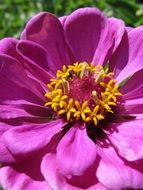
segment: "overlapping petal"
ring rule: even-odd
[[[41,162],[43,152],[41,153],[35,157],[35,156],[30,158],[27,160],[25,162],[14,165],[8,166],[3,167],[0,171],[0,182],[4,189],[25,190],[25,189],[30,190],[41,190],[39,189],[46,190],[51,190],[51,189],[48,184],[44,179],[42,175],[39,167]],[[33,165],[34,163],[34,167],[30,167]]]
[[[142,189],[143,187],[143,174],[137,170],[134,169],[124,164],[124,163],[117,154],[114,149],[110,147],[111,148],[104,148],[100,153],[102,157],[101,162],[100,160],[99,166],[97,170],[97,176],[99,180],[102,184],[106,186],[107,189],[116,189],[118,190],[127,188]]]
[[[47,123],[39,124],[25,124],[25,125],[14,128],[11,129],[4,133],[3,138],[5,139],[3,139],[6,146],[15,157],[20,158],[25,158],[30,155],[43,149],[47,146],[50,141],[55,134],[59,133],[61,129],[64,124],[62,120],[56,120]]]
[[[52,68],[50,68],[48,64],[47,53],[45,49],[41,46],[36,43],[30,41],[22,40],[24,41],[19,41],[19,42],[16,47],[17,49],[17,51],[20,57],[21,60],[22,58],[22,63],[26,73],[28,77],[32,79],[38,83],[46,92],[47,90],[47,86],[45,86],[49,83],[50,79],[55,77],[53,74]]]
[[[122,106],[120,106],[119,110],[122,115],[131,115],[135,117],[136,119],[143,118],[143,86],[142,81],[143,69],[141,69],[141,70],[135,73],[125,84],[120,90],[124,96],[123,97],[124,102]],[[122,108],[124,105],[124,109]]]
[[[55,70],[62,68],[62,65],[65,64],[73,63],[72,59],[72,55],[67,45],[65,40],[64,33],[62,26],[58,18],[53,15],[49,13],[43,12],[44,13],[40,13],[32,18],[27,24],[26,27],[21,36],[21,39],[33,41],[41,45],[46,49],[49,66],[53,71],[57,71]]]
[[[44,99],[41,93],[39,92],[43,90],[37,85],[39,84],[35,84],[34,81],[30,80],[27,76],[22,65],[15,59],[7,55],[1,54],[0,57],[0,86],[1,90],[0,99],[1,103],[6,100],[10,100],[10,98],[14,100],[23,98],[29,100],[29,102],[35,102],[36,100],[40,102]],[[39,87],[37,90],[37,86]]]
[[[0,163],[3,164],[7,164],[15,162],[15,160],[13,156],[12,156],[10,152],[5,145],[3,141],[3,134],[12,127],[10,126],[0,122],[0,155],[2,155],[0,158]]]
[[[143,56],[142,52],[143,40],[143,34],[142,36],[143,27],[141,26],[136,28],[135,28],[128,32],[129,33],[124,34],[124,38],[122,40],[118,49],[114,55],[111,62],[112,68],[115,67],[114,71],[118,82],[121,82],[128,77],[133,75],[136,72],[142,69],[143,67],[142,60]]]
[[[0,97],[0,103],[1,107],[0,112],[0,120],[10,119],[17,118],[29,117],[38,115],[38,107],[41,106],[41,113],[46,112],[47,108],[44,108],[44,94],[45,92],[41,85],[36,81],[35,80],[28,77],[22,64],[17,61],[16,59],[4,54],[1,54],[0,57],[0,92],[1,90]],[[32,116],[32,110],[31,112],[32,106],[34,111]],[[29,104],[31,106],[29,106],[25,104]],[[37,114],[36,112],[37,109]]]
[[[17,57],[16,46],[18,42],[18,40],[14,38],[12,38],[8,37],[10,38],[5,38],[0,40],[0,53],[8,55],[12,57],[16,57],[15,58]]]
[[[143,135],[142,130],[143,132],[143,124],[142,126],[143,121],[142,119],[140,120],[136,120],[125,122],[121,124],[112,124],[112,127],[115,127],[115,131],[111,134],[110,133],[109,138],[113,144],[114,148],[115,146],[117,150],[120,155],[121,156],[125,158],[126,160],[133,161],[141,159],[143,156],[143,148],[142,143]]]
[[[8,122],[15,119],[15,121],[19,119],[21,119],[21,121],[28,121],[32,119],[34,120],[35,118],[35,123],[37,118],[40,122],[43,122],[43,120],[46,120],[52,117],[53,111],[52,113],[51,109],[47,108],[46,107],[35,104],[29,103],[30,102],[19,100],[21,101],[6,101],[6,104],[1,106],[0,113],[0,121],[3,121]]]
[[[43,160],[41,166],[41,171],[43,175],[52,189],[60,190],[61,189],[67,189],[67,184],[65,179],[64,176],[63,176],[58,172],[57,165],[56,161],[55,156],[54,154],[49,154],[47,155],[43,158]]]
[[[101,183],[97,182],[97,180],[90,172],[80,177],[75,176],[75,177],[68,175],[64,176],[66,175],[61,174],[56,161],[56,155],[54,154],[47,154],[43,159],[41,166],[41,170],[43,175],[47,181],[49,185],[52,189],[58,190],[62,189],[63,190],[79,190],[83,189],[92,190],[98,190],[98,189],[102,190],[106,190],[106,189]],[[92,184],[93,182],[94,184],[94,185]],[[83,182],[84,180],[84,184]],[[91,185],[90,183],[91,181]],[[93,167],[94,169],[94,166]],[[73,178],[75,179],[72,179]]]
[[[59,144],[57,148],[57,162],[58,166],[60,169],[61,173],[66,174],[78,175],[82,175],[87,168],[91,166],[96,159],[96,145],[91,141],[87,135],[86,130],[86,128],[82,129],[80,128],[80,124],[76,124],[73,128],[70,129],[62,139]],[[87,156],[88,153],[88,158]]]
[[[141,81],[143,74],[143,69],[140,70],[134,74],[133,75],[130,79],[126,81],[125,85],[121,88],[121,91],[124,95],[124,100],[130,100],[135,99],[133,100],[140,98],[142,98],[143,91],[143,87],[142,80]]]
[[[18,42],[17,47],[16,47],[19,53],[24,56],[25,59],[27,59],[27,61],[31,62],[31,61],[35,63],[41,67],[45,70],[47,71],[49,70],[47,58],[47,53],[45,49],[41,46],[36,43],[30,41],[22,40]]]
[[[67,41],[75,56],[77,61],[82,62],[80,61],[93,62],[96,64],[102,64],[110,57],[112,52],[116,49],[120,42],[122,38],[122,36],[124,32],[124,25],[122,21],[117,19],[107,19],[98,9],[94,8],[86,8],[82,9],[77,10],[67,17],[63,24],[67,40]]]
[[[45,49],[41,46],[36,43],[28,41],[19,41],[13,38],[5,38],[1,40],[0,41],[0,53],[7,55],[8,55],[12,58],[15,58],[24,68],[28,76],[34,79],[34,80],[38,80],[38,83],[43,83],[40,85],[44,87],[49,81],[51,77],[52,79],[54,76],[49,73],[53,71],[48,66],[47,53]]]

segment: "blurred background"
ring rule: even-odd
[[[84,7],[88,6],[93,7],[95,6],[102,10],[107,16],[114,16],[122,19],[125,21],[126,25],[133,26],[137,26],[143,24],[143,1],[135,0],[0,0],[0,19],[1,17],[0,26],[0,38],[11,36],[18,37],[26,22],[31,16],[41,11],[46,11],[51,12],[57,15],[58,16],[66,15],[73,11],[74,10],[80,7]]]

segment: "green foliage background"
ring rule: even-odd
[[[57,15],[57,16],[66,15],[73,11],[74,10],[80,7],[92,6],[93,7],[95,6],[102,10],[108,16],[114,16],[123,19],[127,25],[132,26],[137,26],[143,24],[143,3],[140,2],[142,1],[132,0],[71,0],[17,0],[0,0],[0,38],[11,36],[18,37],[20,32],[23,28],[27,20],[33,15],[41,11],[46,11],[51,12]]]

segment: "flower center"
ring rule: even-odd
[[[56,74],[56,79],[51,79],[48,85],[49,91],[45,95],[48,100],[45,106],[51,107],[59,116],[63,116],[69,121],[74,121],[81,120],[87,123],[90,122],[94,122],[95,126],[102,120],[105,119],[108,113],[109,112],[113,113],[114,108],[118,103],[118,96],[123,95],[119,91],[119,86],[113,78],[114,73],[108,71],[108,67],[104,68],[100,65],[94,66],[93,64],[89,64],[85,62],[77,63],[67,66],[63,65],[63,70],[58,70]]]

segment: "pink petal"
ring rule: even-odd
[[[118,107],[118,115],[120,115],[124,117],[124,115],[127,120],[128,116],[133,119],[139,120],[137,119],[143,119],[143,98],[137,98],[139,99],[127,100],[126,100],[124,104]]]
[[[0,156],[1,154],[0,159],[0,163],[3,164],[7,164],[15,162],[15,159],[14,158],[9,151],[5,145],[3,141],[3,134],[12,127],[3,123],[0,123]]]
[[[44,124],[29,124],[17,127],[9,130],[3,135],[5,144],[7,147],[11,152],[11,153],[17,157],[24,158],[29,155],[30,155],[35,152],[37,152],[47,146],[50,141],[54,135],[60,131],[62,126],[64,124],[62,120],[57,120]]]
[[[115,124],[110,127],[116,128],[115,129],[115,130],[111,135],[110,133],[109,138],[113,144],[116,148],[119,154],[126,159],[130,161],[134,161],[143,158],[143,140],[142,142],[143,136],[143,120],[133,120],[129,122],[125,122],[121,124]]]
[[[124,165],[123,161],[117,155],[115,151],[111,147],[109,148],[104,148],[102,152],[103,153],[100,153],[102,158],[99,164],[99,166],[96,173],[98,178],[101,183],[107,187],[107,189],[116,189],[116,190],[132,188],[137,189],[143,188],[143,174],[140,172],[128,166]]]
[[[31,157],[23,162],[12,166],[8,166],[1,168],[0,173],[0,182],[2,186],[4,189],[21,190],[51,190],[51,189],[48,185],[48,184],[44,179],[41,173],[40,168],[41,161],[45,153],[44,152],[40,152],[42,153],[37,154],[35,158],[35,155]]]
[[[10,56],[12,58],[14,58],[22,64],[23,64],[23,60],[19,54],[16,49],[17,43],[18,45],[18,40],[14,38],[6,37],[8,38],[5,38],[1,40],[0,41],[0,53],[3,54]]]
[[[59,17],[59,19],[62,25],[64,26],[64,24],[67,18],[67,16],[61,16],[63,17]]]
[[[65,174],[82,175],[84,171],[92,165],[96,158],[96,146],[90,139],[87,135],[86,129],[85,128],[83,129],[79,128],[81,127],[80,124],[75,124],[75,126],[70,129],[65,135],[60,142],[57,148],[57,163],[61,173]],[[88,158],[87,156],[88,153]]]
[[[74,12],[70,15],[69,15],[64,23],[64,27],[67,39],[70,46],[73,52],[75,57],[76,57],[76,61],[82,61],[91,62],[98,44],[100,36],[101,30],[101,25],[102,19],[104,24],[104,18],[99,10],[92,8],[88,8],[86,9],[79,9]]]
[[[22,41],[19,41],[16,48],[17,48],[18,52],[26,58],[30,62],[31,60],[44,69],[47,70],[49,69],[48,64],[47,57],[47,53],[45,49],[41,46],[36,43],[30,41],[24,40],[20,40]]]
[[[55,72],[57,69],[61,69],[62,65],[71,63],[70,57],[69,54],[69,50],[65,41],[64,34],[64,32],[61,24],[57,17],[49,13],[40,13],[35,16],[31,18],[31,20],[27,23],[26,27],[21,36],[21,39],[34,41],[35,42],[43,46],[47,51],[48,59],[48,63],[54,66]]]
[[[47,85],[50,81],[51,78],[55,78],[52,73],[47,72],[39,66],[35,64],[31,61],[32,62],[25,62],[24,66],[23,64],[26,74],[27,72],[27,76],[37,83],[41,88],[42,90],[40,91],[45,94],[45,93],[48,89],[47,90]],[[43,89],[44,92],[42,92]]]
[[[33,62],[31,63],[35,64],[40,67],[40,69],[45,71],[48,72],[53,70],[53,74],[55,69],[56,69],[55,65],[50,65],[49,61],[48,63],[48,58],[47,53],[45,48],[38,44],[34,42],[26,40],[21,40],[17,45],[17,50],[20,55],[30,63]],[[54,78],[54,75],[53,76]]]
[[[91,190],[96,190],[100,188],[101,190],[105,190],[101,184],[99,183],[93,184],[95,185],[90,185],[90,187],[89,188],[84,187],[88,182],[86,181],[89,181],[94,180],[94,179],[89,179],[90,176],[91,178],[90,172],[88,176],[87,175],[85,180],[85,176],[81,177],[80,181],[79,178],[79,176],[75,176],[75,178],[77,178],[76,182],[72,182],[72,185],[70,178],[72,178],[72,176],[65,176],[61,174],[57,166],[56,157],[56,155],[52,154],[47,154],[43,159],[41,166],[41,170],[46,180],[52,189],[59,190],[57,189],[68,190],[80,190],[84,189]],[[96,181],[95,175],[94,177]]]
[[[29,113],[27,112],[23,109],[18,108],[10,105],[1,105],[0,112],[0,119],[9,119],[21,117],[26,117],[31,115],[27,114]]]
[[[99,156],[93,163],[83,174],[83,175],[78,176],[76,175],[69,176],[69,179],[68,177],[67,182],[71,184],[73,186],[80,187],[82,189],[96,189],[102,186],[99,182],[99,181],[95,175],[95,173],[97,169],[99,162]]]
[[[104,27],[102,28],[100,40],[96,51],[93,60],[93,62],[101,64],[106,64],[108,60],[115,51],[119,45],[121,41],[125,30],[123,21],[119,19],[113,18],[108,18],[107,20],[106,18],[106,23]]]
[[[44,177],[48,183],[51,188],[53,189],[57,189],[61,190],[60,189],[64,190],[64,187],[66,190],[66,181],[64,177],[65,176],[63,176],[58,172],[55,156],[54,154],[50,154],[46,155],[43,159],[41,166],[41,171]]]
[[[18,40],[14,38],[3,38],[5,39],[1,39],[0,42],[0,53],[8,55],[16,58],[17,57],[16,46],[18,42]]]
[[[1,40],[0,41],[0,52],[3,54],[9,55],[11,59],[15,58],[17,63],[18,61],[19,63],[19,64],[23,65],[25,70],[28,70],[27,75],[31,78],[32,78],[40,84],[42,85],[40,86],[44,86],[48,83],[49,83],[50,78],[54,78],[54,76],[45,71],[47,70],[49,71],[47,60],[47,55],[46,51],[42,47],[37,44],[30,42],[29,43],[24,41],[24,45],[18,42],[19,41],[13,38],[5,38]],[[23,57],[22,52],[28,56],[31,57],[26,59],[26,56],[24,56]],[[36,75],[36,77],[34,78],[32,77]],[[41,82],[41,81],[45,83],[44,84],[42,83]],[[34,55],[31,53],[34,52]],[[9,62],[7,61],[6,61],[4,62]],[[25,44],[26,42],[26,46]],[[43,70],[42,68],[43,66]]]
[[[143,27],[141,26],[140,26],[128,32],[128,34],[124,35],[124,37],[122,41],[111,62],[112,67],[115,66],[115,68],[114,72],[117,78],[117,81],[120,82],[127,78],[127,77],[131,76],[136,72],[142,69],[143,67],[142,61],[143,57],[142,51],[143,47]]]
[[[41,46],[36,43],[29,41],[23,40],[18,43],[17,48],[18,53],[20,54],[24,61],[22,61],[24,67],[28,76],[38,82],[44,88],[46,88],[46,86],[49,82],[51,78],[55,78],[52,71],[54,67],[52,66],[54,65],[49,65],[48,62],[47,57],[47,53],[45,49]]]
[[[124,86],[120,88],[120,91],[123,95],[124,104],[119,107],[119,111],[121,115],[132,115],[136,117],[136,119],[138,119],[143,118],[143,84],[141,78],[142,80],[143,73],[143,69],[137,72],[126,82]],[[124,105],[124,110],[123,108]]]
[[[104,62],[108,52],[112,53],[113,49],[115,50],[119,43],[122,37],[124,30],[124,25],[120,20],[114,19],[108,19],[102,15],[102,14],[98,9],[94,8],[82,8],[77,10],[67,17],[65,21],[64,22],[64,27],[67,39],[77,61],[81,62],[79,61],[93,62],[97,64],[101,64]],[[114,45],[115,42],[115,47]]]
[[[124,96],[123,95],[124,100],[129,100],[133,99],[142,98],[143,90],[143,85],[142,81],[143,75],[143,69],[139,71],[134,74],[125,84],[120,90],[121,92]]]
[[[135,28],[127,26],[126,25],[126,29],[128,33],[133,29]]]
[[[107,188],[100,183],[96,183],[98,184],[92,186],[87,189],[88,190],[107,190]]]
[[[50,108],[48,108],[44,106],[39,106],[35,104],[31,104],[28,102],[19,100],[15,101],[7,101],[9,100],[5,101],[6,105],[1,105],[0,114],[0,121],[4,121],[12,119],[16,119],[27,120],[31,117],[36,118],[38,117],[44,120],[44,116],[46,119],[52,116],[53,113]]]
[[[45,190],[52,190],[45,181],[37,181],[32,179],[28,176],[19,172],[19,173],[12,168],[11,168],[9,166],[2,168],[0,171],[0,181],[1,185],[4,189],[11,190],[9,189],[13,190],[11,189],[18,190],[42,190],[40,189]]]
[[[127,32],[125,32],[122,38],[121,42],[118,47],[114,54],[112,56],[109,63],[110,69],[111,70],[114,72],[114,75],[116,79],[116,76],[120,73],[127,63],[129,58],[129,43],[128,36]]]
[[[23,98],[33,102],[35,101],[37,104],[37,100],[40,104],[41,100],[43,105],[43,100],[45,100],[44,96],[41,93],[42,90],[35,81],[31,80],[26,74],[22,65],[15,59],[9,56],[2,54],[0,56],[0,91],[1,89],[0,97],[0,101],[6,100],[13,99],[13,100],[18,98],[19,99]]]
[[[25,106],[24,107],[23,101],[29,102],[29,105],[32,101],[33,105],[38,103],[38,104],[43,106],[44,104],[45,98],[44,96],[45,92],[39,84],[28,77],[22,65],[15,59],[9,56],[2,54],[0,56],[0,68],[1,66],[0,73],[0,92],[1,90],[0,97],[0,105],[1,103],[2,107],[0,110],[0,120],[2,119],[6,119],[25,117],[29,115],[28,110],[29,112],[29,107],[27,110]],[[36,112],[37,108],[35,106],[34,112]]]
[[[143,98],[137,98],[139,99],[126,100],[124,104],[124,108],[123,110],[122,105],[119,107],[119,114],[124,115],[131,115],[137,119],[142,118],[143,118]]]

